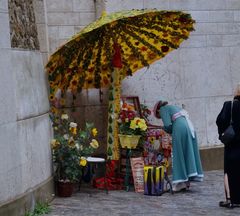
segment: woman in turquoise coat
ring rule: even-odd
[[[189,188],[190,184],[190,181],[203,181],[203,173],[202,168],[198,146],[197,138],[192,124],[188,117],[188,115],[186,111],[177,106],[172,105],[168,105],[168,102],[164,101],[158,101],[154,108],[154,113],[157,118],[161,118],[163,122],[163,129],[168,133],[172,135],[172,176],[173,190],[178,191]]]

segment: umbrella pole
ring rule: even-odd
[[[120,79],[120,70],[122,69],[114,67],[114,70],[112,74],[112,79],[111,84],[109,89],[109,93],[108,114],[108,119],[107,144],[107,151],[108,159],[117,160],[119,160],[120,154],[119,150],[118,131],[118,121],[117,123],[118,114],[120,110],[120,96],[121,92]]]

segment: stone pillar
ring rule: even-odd
[[[33,0],[16,1],[12,0],[0,0],[0,63],[1,67],[0,72],[1,76],[0,83],[0,100],[1,104],[0,109],[0,183],[1,187],[0,194],[0,215],[6,215],[11,216],[24,215],[26,210],[33,208],[35,204],[38,200],[47,201],[52,199],[53,188],[50,141],[52,135],[52,131],[48,114],[49,108],[47,86],[43,64],[42,55],[40,49],[33,5]],[[39,0],[38,3],[43,2]]]

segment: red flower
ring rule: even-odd
[[[161,48],[162,52],[168,52],[169,51],[169,47],[167,46],[162,46]]]

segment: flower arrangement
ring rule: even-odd
[[[118,120],[119,128],[119,132],[120,134],[129,135],[137,135],[146,136],[147,126],[145,119],[138,117],[136,112],[133,106],[129,104],[125,103],[123,103],[123,104],[120,111]]]
[[[54,130],[54,139],[51,140],[51,146],[52,150],[53,162],[55,166],[55,176],[56,180],[60,181],[69,182],[74,182],[78,181],[82,173],[82,167],[86,166],[87,164],[86,156],[90,156],[99,146],[98,142],[95,138],[97,135],[97,130],[92,123],[86,123],[84,130],[80,129],[77,124],[77,123],[70,121],[68,114],[63,114],[59,116],[57,115],[49,115],[52,121],[52,125]]]

